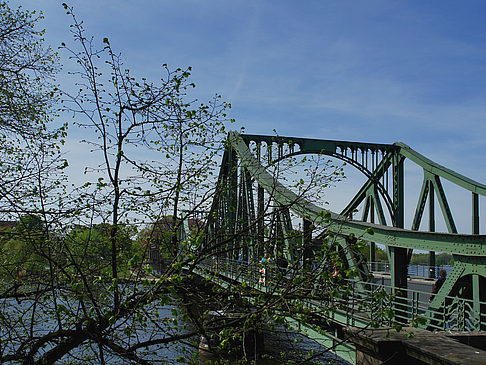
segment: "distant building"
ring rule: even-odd
[[[10,230],[18,226],[19,222],[15,221],[0,221],[0,235],[3,235],[9,232],[10,232]]]
[[[144,242],[150,245],[148,255],[148,263],[152,266],[154,270],[161,272],[164,266],[172,260],[177,248],[174,245],[174,230],[175,224],[173,216],[166,216],[154,223],[151,229],[145,232]],[[177,233],[177,242],[186,239],[187,231],[196,233],[205,228],[204,227],[203,223],[195,219],[190,218],[185,221],[178,228]]]
[[[0,219],[0,229],[7,228],[13,228],[17,226],[18,224],[18,222],[16,221],[1,221]]]

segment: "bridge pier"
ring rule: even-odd
[[[235,328],[235,333],[240,332],[239,338],[235,337],[230,339],[229,342],[230,348],[226,349],[225,355],[234,356],[244,356],[249,360],[256,358],[264,352],[264,337],[262,328],[259,324],[255,324],[254,328],[244,329],[240,327]],[[216,321],[227,324],[227,329],[233,328],[233,322],[238,321],[243,314],[235,311],[215,310],[217,311],[209,311],[205,316],[207,321]],[[218,346],[222,340],[217,333],[208,333],[207,338],[201,337],[200,348],[212,352],[216,352]]]
[[[219,290],[218,286],[222,284],[208,281],[197,275],[186,279],[183,286],[185,290],[180,290],[177,294],[185,308],[185,312],[195,327],[200,330],[199,347],[202,351],[206,351],[208,355],[214,354],[239,358],[243,356],[250,360],[258,358],[264,351],[264,339],[263,330],[264,322],[262,314],[255,314],[251,308],[251,304],[242,299],[237,293],[229,300],[227,292]],[[228,343],[220,353],[217,347],[224,341]],[[225,330],[230,330],[220,338],[220,333]]]

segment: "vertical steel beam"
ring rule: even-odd
[[[393,207],[395,219],[394,226],[400,228],[404,228],[404,158],[398,154],[395,154],[393,161]]]
[[[429,191],[429,232],[435,232],[435,203],[434,188],[433,184],[429,180],[429,186],[430,184]],[[435,278],[435,267],[436,263],[435,256],[435,251],[429,251],[429,278]]]
[[[434,188],[433,183],[429,182],[430,185],[429,190],[429,232],[435,232],[435,199]]]
[[[394,291],[397,295],[394,306],[397,313],[397,318],[403,318],[405,322],[407,310],[407,300],[405,291],[399,291],[407,288],[408,261],[408,255],[407,248],[388,247],[388,251],[391,265],[391,280]],[[404,228],[404,157],[397,153],[393,157],[393,194],[394,226],[400,228]]]
[[[224,234],[224,227],[222,227],[221,222],[222,217],[226,214],[224,209],[223,202],[226,197],[226,186],[229,151],[230,147],[228,145],[224,151],[215,194],[211,209],[211,213],[208,218],[207,229],[207,234],[204,240],[204,247],[212,249],[210,245],[217,248],[222,241]]]
[[[264,251],[264,230],[265,226],[264,222],[265,214],[265,203],[264,199],[265,197],[264,188],[258,185],[257,196],[257,240],[256,257],[259,258],[263,257]]]
[[[282,223],[282,231],[284,239],[285,245],[284,254],[284,258],[288,263],[295,264],[296,258],[297,260],[296,243],[295,238],[292,227],[292,223],[290,215],[289,209],[285,207],[280,207],[280,219]]]
[[[310,270],[312,266],[312,255],[311,251],[312,239],[312,233],[313,229],[312,222],[309,220],[304,218],[303,221],[303,265],[304,269],[306,269]]]
[[[249,173],[246,169],[244,169],[245,175],[246,180],[244,186],[245,186],[247,203],[247,210],[248,208],[247,215],[248,220],[247,222],[250,238],[250,242],[247,242],[248,250],[248,255],[253,255],[256,253],[254,252],[256,245],[256,230],[254,225],[255,221],[255,210],[253,194],[253,185],[251,177]],[[245,257],[248,261],[249,256]]]
[[[267,231],[268,232],[267,239],[267,245],[265,248],[265,252],[270,254],[273,260],[275,260],[277,254],[276,250],[278,242],[279,230],[278,204],[274,202],[274,206],[272,207],[272,211],[270,215],[270,224]]]
[[[370,255],[371,271],[375,271],[375,267],[376,255],[375,257],[376,250],[376,246],[375,242],[370,242]],[[371,199],[370,206],[370,222],[374,224],[375,218],[374,203],[373,199]]]
[[[480,235],[479,234],[480,229],[479,224],[479,198],[478,194],[473,192],[472,195],[472,234]]]
[[[480,306],[481,308],[480,299],[480,295],[479,288],[480,290],[479,275],[477,274],[473,274],[472,277],[473,300],[474,324],[475,330],[479,331],[481,328],[481,319]]]
[[[237,223],[238,231],[237,229],[238,241],[238,258],[242,258],[246,262],[248,262],[248,258],[251,251],[254,247],[255,237],[255,230],[253,229],[254,215],[254,205],[252,191],[252,185],[251,178],[246,169],[242,167],[240,170],[240,179],[238,209]]]
[[[238,192],[237,197],[237,204],[235,230],[235,256],[239,259],[242,254],[242,250],[245,244],[245,240],[247,231],[245,223],[246,221],[246,210],[247,212],[246,204],[244,180],[244,168],[242,168],[240,172],[240,179]]]
[[[273,255],[274,253],[274,260],[278,267],[281,267],[285,256],[285,243],[284,230],[282,216],[282,209],[285,209],[279,204],[275,204],[274,211],[275,231],[275,236],[274,240],[275,244]]]
[[[400,154],[395,154],[393,161],[393,194],[394,222],[394,226],[400,228],[404,228],[404,159]],[[406,248],[394,248],[391,253],[391,258],[394,262],[390,262],[392,267],[391,278],[393,286],[397,288],[407,288],[407,275],[408,257]]]
[[[236,222],[237,212],[238,190],[238,160],[237,153],[230,146],[229,152],[230,154],[228,162],[228,179],[227,192],[228,200],[227,215],[227,232],[228,236],[229,248],[228,256],[231,258],[235,258],[237,254],[236,249],[236,229],[237,231]]]

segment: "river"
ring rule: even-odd
[[[325,364],[330,363],[344,365],[348,363],[338,358],[317,343],[293,331],[286,330],[282,327],[272,331],[264,326],[264,343],[265,351],[257,362],[258,365],[284,364],[291,360],[303,359],[315,353],[323,353],[314,359]],[[192,364],[204,364],[213,363],[218,360],[217,356],[197,348],[199,337],[194,337],[185,341],[181,341],[153,348],[149,351],[140,352],[147,359],[155,364],[175,364],[188,361],[193,358]],[[186,333],[192,329],[191,324],[184,321],[183,311],[175,305],[160,305],[145,309],[158,312],[159,324],[135,324],[135,330],[128,341],[141,341],[150,340],[157,337],[166,336],[163,332]],[[93,343],[85,343],[61,359],[57,364],[100,364],[99,346]],[[11,320],[18,318],[24,318],[24,323],[29,324],[33,303],[26,300],[19,302],[15,300],[3,300],[1,304],[4,311],[8,312]],[[48,315],[49,311],[43,311],[45,317],[39,312],[35,323],[35,336],[40,336],[57,329],[57,323]],[[0,328],[0,345],[4,357],[16,347],[15,341],[7,342],[6,328]],[[107,350],[103,350],[103,357],[106,364],[115,365],[127,363],[122,361],[119,357],[112,354]],[[114,324],[119,327],[118,334],[122,333],[127,324],[134,326],[134,322],[130,323],[126,322]],[[40,353],[48,351],[53,345],[44,348]],[[69,305],[73,308],[76,304],[74,300]],[[22,330],[21,322],[17,322],[19,326],[18,331]],[[236,359],[230,362],[234,364],[239,363]],[[48,300],[44,305],[50,306]],[[282,354],[286,354],[286,358],[282,358]],[[69,303],[64,303],[67,308]],[[7,364],[10,362],[1,362]]]

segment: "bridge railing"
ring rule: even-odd
[[[432,330],[471,331],[484,330],[486,327],[486,314],[483,312],[486,307],[486,303],[467,298],[448,296],[445,297],[444,304],[437,308],[430,306],[429,300],[431,293],[416,290],[406,289],[399,289],[406,294],[407,301],[401,303],[397,300],[395,315],[397,321],[404,323],[421,318],[427,321],[420,326]],[[371,284],[381,286],[389,293],[393,292],[393,287],[380,284]]]
[[[452,270],[453,266],[449,265],[438,265],[432,266],[426,265],[412,264],[408,266],[408,275],[411,276],[423,277],[430,278],[429,272],[432,271],[435,278],[439,277],[440,270],[444,270],[448,273]],[[391,267],[390,263],[386,262],[367,262],[369,272],[391,273]]]
[[[362,282],[351,279],[342,279],[339,284],[344,290],[335,291],[332,282],[319,283],[315,281],[311,287],[304,287],[308,297],[301,297],[297,300],[305,307],[316,312],[323,313],[328,317],[341,324],[359,327],[366,327],[373,323],[382,326],[389,326],[393,323],[406,324],[411,324],[431,330],[468,331],[486,330],[486,302],[475,301],[471,299],[446,296],[444,305],[439,308],[432,308],[429,302],[430,292],[408,289],[400,289],[403,295],[395,297],[396,291],[392,286],[377,282]],[[292,271],[285,271],[271,264],[263,265],[257,262],[240,261],[226,258],[213,258],[201,262],[198,267],[213,277],[242,283],[265,292],[276,293],[292,280]]]

